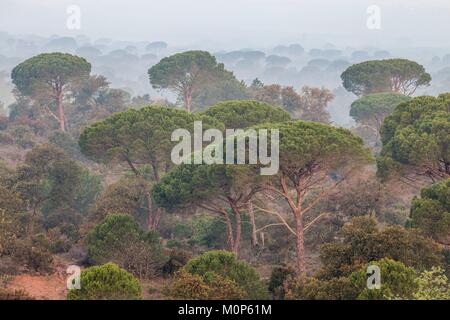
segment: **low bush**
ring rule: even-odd
[[[67,297],[68,300],[138,300],[142,298],[140,285],[137,279],[127,271],[120,268],[115,263],[108,263],[104,265],[91,267],[86,269],[81,272],[81,287],[79,290],[75,289],[69,290]]]

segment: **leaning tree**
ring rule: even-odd
[[[390,92],[395,92],[410,96],[415,93],[418,88],[422,86],[428,86],[431,81],[431,76],[426,72],[424,67],[416,62],[405,59],[390,59],[386,60],[378,60],[368,61],[353,65],[348,68],[342,73],[341,78],[343,81],[343,85],[346,90],[360,96],[366,95],[371,93]]]
[[[57,120],[59,124],[60,130],[65,131],[67,121],[64,110],[64,101],[72,86],[81,81],[88,78],[91,71],[91,65],[83,58],[69,54],[59,53],[45,53],[33,57],[21,63],[13,69],[11,75],[12,81],[20,93],[26,96],[32,97],[44,110],[47,114]]]

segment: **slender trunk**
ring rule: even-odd
[[[148,231],[152,231],[156,230],[159,224],[161,217],[162,213],[162,209],[160,208],[156,208],[156,210],[155,210],[151,196],[151,192],[149,190],[147,193],[147,216],[148,214],[147,223],[147,229]]]
[[[125,161],[126,161],[130,168],[136,176],[139,176],[140,175],[139,172],[133,164],[129,158],[127,154],[125,154],[124,157],[125,157]]]
[[[242,227],[241,214],[239,209],[236,205],[235,203],[230,203],[230,206],[235,217],[236,230],[236,234],[234,240],[234,246],[233,251],[237,257],[239,256],[239,252],[241,239]]]
[[[297,273],[301,276],[305,276],[306,274],[305,256],[304,239],[303,215],[302,208],[302,196],[301,189],[297,185],[297,197],[296,202],[289,193],[287,183],[284,177],[280,177],[280,181],[284,196],[285,196],[290,207],[294,215],[295,219],[296,244],[297,262]]]
[[[232,252],[234,252],[234,248],[235,246],[234,242],[233,229],[231,221],[226,211],[223,211],[222,214],[224,217],[226,225],[227,234],[227,238],[228,250]]]
[[[56,101],[57,99],[58,117],[60,126],[60,130],[63,131],[65,131],[65,118],[62,98],[63,94],[62,89],[61,87],[58,87],[57,92]]]
[[[296,213],[296,240],[297,262],[297,270],[300,276],[305,276],[306,274],[305,256],[304,239],[304,234],[303,219],[300,210]]]
[[[154,230],[154,226],[153,207],[153,203],[151,197],[151,193],[149,192],[147,192],[147,216],[148,214],[147,223],[147,230],[150,231]]]
[[[32,214],[29,223],[27,233],[29,238],[32,239],[32,238],[34,234],[36,217],[37,215],[37,205],[33,206]]]
[[[157,208],[156,211],[156,213],[154,217],[153,222],[152,230],[156,230],[159,224],[162,212],[162,209],[161,208]]]
[[[190,89],[186,89],[184,93],[184,106],[186,111],[190,113],[191,112],[192,102],[192,93]]]
[[[152,167],[154,178],[157,183],[160,181],[160,177],[157,164],[154,164],[156,163],[152,161],[151,165]]]
[[[252,202],[250,200],[247,204],[247,210],[249,215],[250,221],[252,228],[252,235],[251,242],[253,247],[256,247],[258,244],[258,240],[257,238],[255,218]]]
[[[236,218],[236,234],[234,244],[234,249],[233,251],[238,259],[239,256],[240,245],[241,239],[241,216],[240,212],[238,212],[235,214]]]

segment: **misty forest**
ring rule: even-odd
[[[183,46],[167,41],[129,41],[73,35],[39,36],[0,32],[0,299],[52,299],[93,300],[97,299],[196,300],[264,299],[287,300],[449,300],[450,292],[450,51],[429,48],[337,45],[330,42],[314,47],[296,41],[267,47],[220,50]],[[279,129],[279,171],[274,175],[260,175],[260,165],[216,164],[174,164],[170,155],[177,142],[170,137],[179,127],[191,131],[199,120],[205,129]],[[374,291],[367,286],[367,267],[375,264],[382,274],[381,286]],[[81,268],[81,289],[67,289],[68,265]]]

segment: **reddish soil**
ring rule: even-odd
[[[64,278],[56,274],[46,276],[39,276],[21,275],[13,277],[8,283],[6,287],[9,290],[22,290],[26,292],[31,296],[36,299],[41,300],[65,300],[66,296],[66,282]]]

